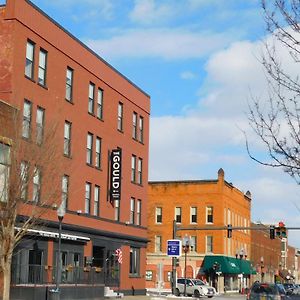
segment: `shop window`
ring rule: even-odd
[[[138,248],[131,247],[130,250],[130,257],[129,270],[129,274],[132,276],[139,276],[140,272],[140,249]]]

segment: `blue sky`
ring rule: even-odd
[[[247,102],[252,95],[264,98],[266,90],[264,73],[259,62],[262,51],[262,42],[267,39],[259,0],[87,0],[33,0],[33,2],[74,35],[88,45],[101,56],[151,96],[151,122],[149,180],[216,179],[219,167],[225,170],[225,179],[243,191],[251,190],[252,196],[252,220],[275,224],[282,220],[289,226],[300,226],[300,211],[295,207],[300,198],[299,188],[293,180],[279,170],[263,167],[251,161],[246,152],[243,130],[247,132],[252,150],[263,158],[263,149],[258,140],[249,129],[247,119]],[[290,232],[290,243],[300,248],[300,232]]]

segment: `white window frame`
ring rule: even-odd
[[[118,104],[118,118],[117,129],[122,132],[123,130],[123,104],[124,103],[120,102]]]
[[[93,134],[89,132],[87,134],[87,140],[86,157],[86,162],[88,165],[92,165],[93,161]]]
[[[22,133],[22,137],[28,139],[30,139],[31,135],[31,128],[32,110],[32,104],[29,100],[25,99],[24,101],[23,108],[23,120]]]
[[[206,224],[213,224],[214,222],[214,207],[212,206],[206,206]],[[209,221],[209,216],[211,216],[212,220],[213,221]],[[211,214],[208,213],[211,212]]]
[[[99,88],[98,87],[97,98],[97,118],[102,120],[103,118],[103,90]]]
[[[45,109],[43,108],[38,106],[37,108],[36,119],[36,141],[38,145],[41,145],[43,143],[44,133],[44,127]]]
[[[71,131],[72,123],[68,121],[65,121],[64,128],[64,155],[70,157],[71,155]]]
[[[99,208],[100,200],[100,186],[96,185],[94,187],[94,204],[93,213],[95,216],[99,216],[100,206]]]
[[[39,54],[39,58],[38,75],[38,84],[43,85],[41,86],[46,86],[47,67],[47,58],[48,52],[45,50],[41,48],[40,49]]]
[[[206,238],[206,253],[213,253],[213,236],[211,235],[207,235]]]
[[[89,84],[89,89],[88,106],[88,111],[90,114],[94,114],[94,110],[95,94],[95,84],[91,82]]]
[[[25,70],[25,76],[31,79],[35,78],[34,77],[34,59],[35,45],[36,44],[29,40],[27,40],[26,49],[26,53]]]
[[[72,102],[73,94],[73,76],[74,70],[72,68],[68,67],[67,66],[66,75],[66,92],[65,99],[70,102]]]
[[[175,217],[176,223],[182,223],[182,207],[175,207]],[[178,220],[177,222],[177,217],[178,215],[178,219],[180,219],[180,221]],[[177,213],[180,212],[179,214]]]
[[[158,224],[162,224],[162,207],[156,207],[155,218],[155,223]],[[161,221],[158,221],[158,219],[160,216]]]
[[[190,223],[193,224],[197,224],[198,220],[198,214],[197,207],[193,206],[194,207],[190,207]],[[194,223],[193,219],[193,216],[195,216],[196,220]]]
[[[96,138],[95,153],[95,167],[100,169],[101,167],[101,154],[102,140],[101,138],[97,136]]]
[[[91,206],[91,200],[92,188],[92,184],[88,182],[86,182],[85,185],[85,212],[86,214],[90,214]]]
[[[130,202],[130,221],[129,219],[130,224],[135,224],[135,198],[131,197]]]

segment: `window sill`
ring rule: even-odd
[[[95,117],[95,116],[94,112],[89,112],[88,110],[88,114],[93,117]]]
[[[46,90],[48,90],[48,87],[45,85],[38,83],[37,82],[38,85]]]
[[[71,154],[65,154],[64,152],[63,156],[64,154],[64,158],[65,157],[69,159],[73,159],[72,158]]]
[[[100,121],[104,122],[103,117],[101,118],[97,116],[97,119]]]
[[[36,81],[32,78],[28,76],[26,74],[24,75],[26,79],[30,80],[31,82],[36,83]]]
[[[117,129],[118,131],[119,132],[123,134],[124,134],[124,131],[119,129]]]
[[[93,168],[95,167],[91,164],[86,162],[86,165],[92,168]]]
[[[65,98],[65,101],[73,105],[74,105],[74,101],[73,103],[72,99],[69,100]]]
[[[129,274],[129,278],[141,278],[141,275],[137,274]]]

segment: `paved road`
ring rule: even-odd
[[[127,300],[174,300],[178,299],[179,300],[184,299],[191,300],[196,299],[198,298],[188,297],[176,297],[171,295],[165,296],[152,295],[144,296],[138,295],[136,296],[126,296],[122,299]],[[222,295],[218,295],[212,298],[211,300],[231,300],[245,300],[246,298],[246,296],[245,295],[235,294],[226,294]],[[204,298],[204,297],[200,299],[202,300],[206,300],[209,298]]]

